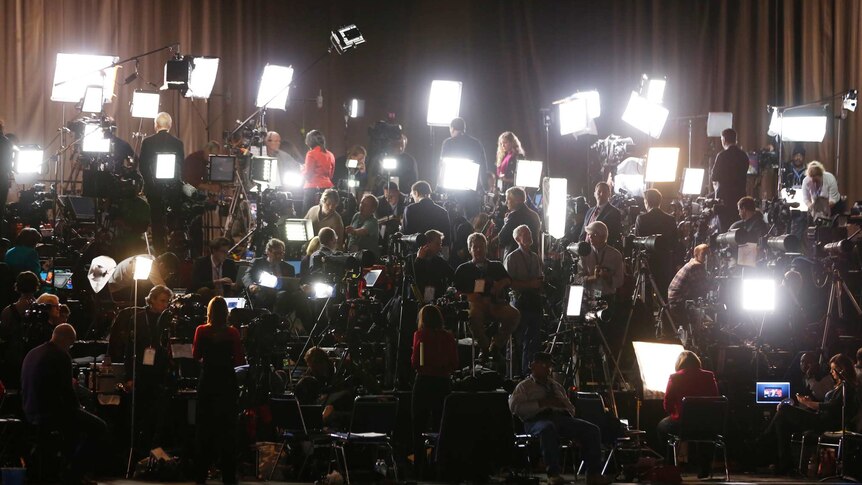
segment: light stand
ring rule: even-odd
[[[137,386],[137,346],[138,320],[139,306],[137,308],[139,279],[149,279],[149,274],[152,268],[153,260],[148,257],[135,257],[134,283],[133,323],[132,336],[132,387],[131,391],[130,447],[127,465],[126,478],[131,478],[133,457],[135,449],[136,427],[135,423]]]
[[[540,113],[542,117],[542,122],[544,127],[545,141],[545,154],[546,152],[545,161],[546,164],[544,168],[545,169],[544,176],[550,177],[550,152],[549,131],[552,120],[551,110],[547,108],[541,108]]]

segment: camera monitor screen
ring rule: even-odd
[[[61,289],[66,289],[70,290],[74,288],[72,288],[72,272],[71,268],[54,268],[53,284],[54,288]]]
[[[382,272],[382,269],[374,269],[366,273],[364,277],[365,282],[368,287],[373,287],[376,283]]]
[[[225,300],[227,304],[229,311],[235,308],[239,308],[241,309],[245,307],[246,303],[246,299],[241,297],[226,297]]]
[[[761,404],[776,404],[790,397],[790,382],[756,382],[756,403]]]
[[[212,182],[225,182],[229,183],[234,181],[234,177],[235,157],[231,156],[214,155],[210,155],[209,162],[209,180]]]

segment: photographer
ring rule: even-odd
[[[736,221],[730,226],[729,230],[741,230],[740,241],[743,243],[759,243],[761,238],[766,235],[769,229],[768,225],[765,221],[762,213],[757,209],[755,200],[752,197],[746,196],[739,199],[737,204],[740,220]]]
[[[344,223],[341,215],[337,212],[337,208],[340,202],[340,197],[338,192],[333,189],[326,189],[321,196],[319,204],[309,209],[304,218],[312,221],[312,224],[314,233],[319,233],[322,228],[331,228],[335,233],[339,240],[343,240],[344,236]]]
[[[657,285],[663,297],[667,297],[667,289],[677,265],[677,250],[679,243],[676,220],[660,208],[662,200],[662,195],[657,189],[650,189],[644,192],[644,202],[647,213],[639,214],[635,223],[635,236],[640,237],[656,235],[661,235],[661,248],[650,252],[648,262]]]
[[[415,255],[409,255],[406,267],[407,273],[413,276],[415,285],[423,296],[423,302],[428,303],[444,294],[447,284],[454,276],[454,272],[449,264],[440,255],[444,241],[444,236],[440,231],[434,230],[425,231],[426,243],[419,248]]]
[[[613,305],[617,290],[623,285],[625,273],[622,254],[607,243],[608,230],[606,225],[600,221],[595,221],[585,227],[586,239],[591,245],[591,252],[579,260],[578,272],[581,282],[586,286],[586,290]]]
[[[543,267],[541,259],[538,255],[530,250],[533,242],[532,230],[526,225],[521,225],[514,229],[514,238],[518,244],[518,248],[507,255],[504,262],[504,266],[511,277],[515,298],[513,305],[521,314],[521,324],[516,332],[516,348],[520,349],[522,375],[528,376],[530,357],[539,351],[540,345],[539,335],[542,324],[542,287],[544,279]]]
[[[687,312],[685,306],[686,301],[705,297],[708,290],[708,278],[706,268],[706,263],[709,252],[709,246],[704,243],[694,247],[692,259],[685,264],[675,275],[668,288],[668,305],[675,323],[682,325],[688,321]]]

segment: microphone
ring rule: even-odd
[[[323,107],[323,101],[322,88],[321,90],[320,88],[319,93],[316,99],[317,108],[320,109],[324,108]]]

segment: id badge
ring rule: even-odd
[[[144,351],[143,361],[143,365],[148,366],[153,366],[155,358],[156,350],[152,347],[147,347]]]
[[[474,283],[474,293],[484,293],[485,291],[485,283],[486,283],[484,279],[476,279]]]

